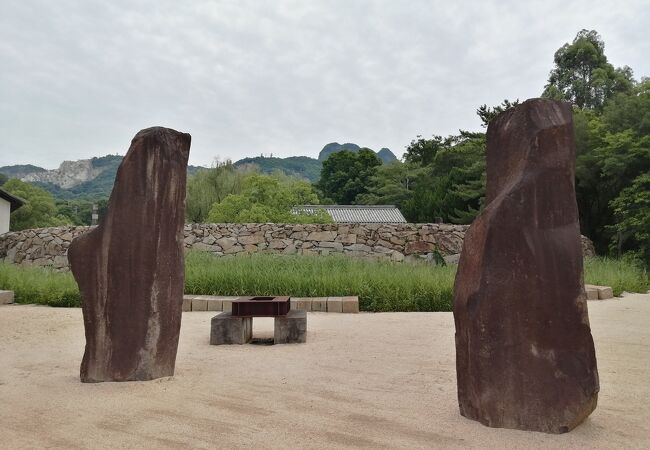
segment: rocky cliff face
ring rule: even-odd
[[[24,176],[21,180],[29,182],[40,182],[53,184],[65,189],[70,188],[81,183],[95,179],[105,168],[95,167],[90,159],[85,160],[71,161],[64,161],[58,169],[50,170],[42,172],[31,173]]]

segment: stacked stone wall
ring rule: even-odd
[[[187,224],[184,229],[184,248],[211,252],[216,255],[242,255],[256,253],[323,255],[339,254],[357,257],[372,257],[398,261],[421,258],[431,258],[434,252],[451,257],[460,253],[465,232],[468,226],[443,224],[228,224]],[[0,235],[0,260],[11,263],[52,267],[63,270],[68,268],[67,251],[72,239],[87,231],[91,227],[56,227],[13,232]],[[586,256],[594,255],[592,243],[583,236],[583,249]]]

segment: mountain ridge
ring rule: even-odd
[[[30,164],[5,166],[0,167],[0,173],[10,178],[17,178],[38,185],[53,194],[56,198],[67,200],[86,197],[97,198],[108,197],[112,189],[117,170],[124,156],[110,154],[100,157],[96,157],[74,161],[63,161],[58,168],[50,170]],[[324,146],[320,152],[318,159],[306,156],[294,156],[283,158],[262,156],[242,158],[233,164],[237,167],[256,165],[262,173],[272,173],[279,170],[289,175],[303,178],[312,182],[318,181],[323,161],[333,153],[345,150],[357,152],[363,148],[353,143],[340,144],[335,141]],[[387,148],[382,148],[376,155],[385,163],[392,161],[397,159],[393,153]],[[192,175],[203,168],[199,166],[188,166],[188,175]]]

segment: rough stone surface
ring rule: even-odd
[[[342,313],[342,297],[328,297],[327,302],[327,312],[330,313]]]
[[[197,296],[192,299],[191,306],[191,311],[207,311],[208,309],[208,301],[206,298],[202,298]]]
[[[599,387],[594,347],[589,324],[583,280],[583,263],[574,186],[575,152],[571,106],[567,103],[535,98],[501,114],[490,123],[487,134],[487,180],[486,207],[467,232],[455,283],[454,314],[456,329],[456,356],[459,406],[462,415],[489,426],[557,433],[567,432],[579,424],[595,409]]]
[[[3,305],[10,304],[14,303],[14,292],[12,291],[4,290],[0,290],[0,305]]]
[[[274,344],[306,343],[307,327],[307,315],[306,311],[296,310],[291,310],[287,315],[274,317]]]
[[[460,254],[467,225],[429,224],[211,224],[187,224],[184,228],[184,248],[210,252],[217,256],[253,253],[329,255],[341,254],[356,257],[380,258],[399,262],[405,260],[405,254],[409,258],[431,259],[432,252],[436,251],[445,256]],[[68,270],[67,249],[73,238],[89,230],[89,227],[56,227],[7,233],[0,236],[0,261],[26,265],[44,265],[59,270]],[[585,256],[594,256],[593,243],[583,236],[583,248]],[[49,245],[44,239],[60,239],[61,245]],[[306,240],[311,235],[323,240]]]
[[[292,310],[296,310],[311,311],[311,307],[312,299],[310,298],[306,298],[292,297],[290,300],[290,307]]]
[[[86,337],[86,346],[80,373],[82,382],[146,380],[173,375],[180,327],[184,279],[183,234],[185,204],[186,170],[190,146],[190,135],[168,129],[156,127],[140,131],[135,137],[128,152],[118,170],[107,213],[97,227],[72,241],[68,255],[73,274],[80,287]]]
[[[327,297],[313,297],[311,300],[311,311],[314,312],[327,312]]]
[[[245,344],[251,341],[252,337],[252,317],[238,317],[232,316],[231,312],[224,312],[212,318],[211,323],[210,345],[240,344]]]
[[[595,287],[591,286],[585,286],[586,295],[588,300],[598,300],[598,291]]]
[[[342,298],[342,313],[359,313],[359,301],[357,296],[348,296]]]

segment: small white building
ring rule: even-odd
[[[21,207],[24,203],[24,201],[17,197],[16,197],[1,189],[0,190],[0,235],[8,232],[10,228],[10,214],[17,209]]]

